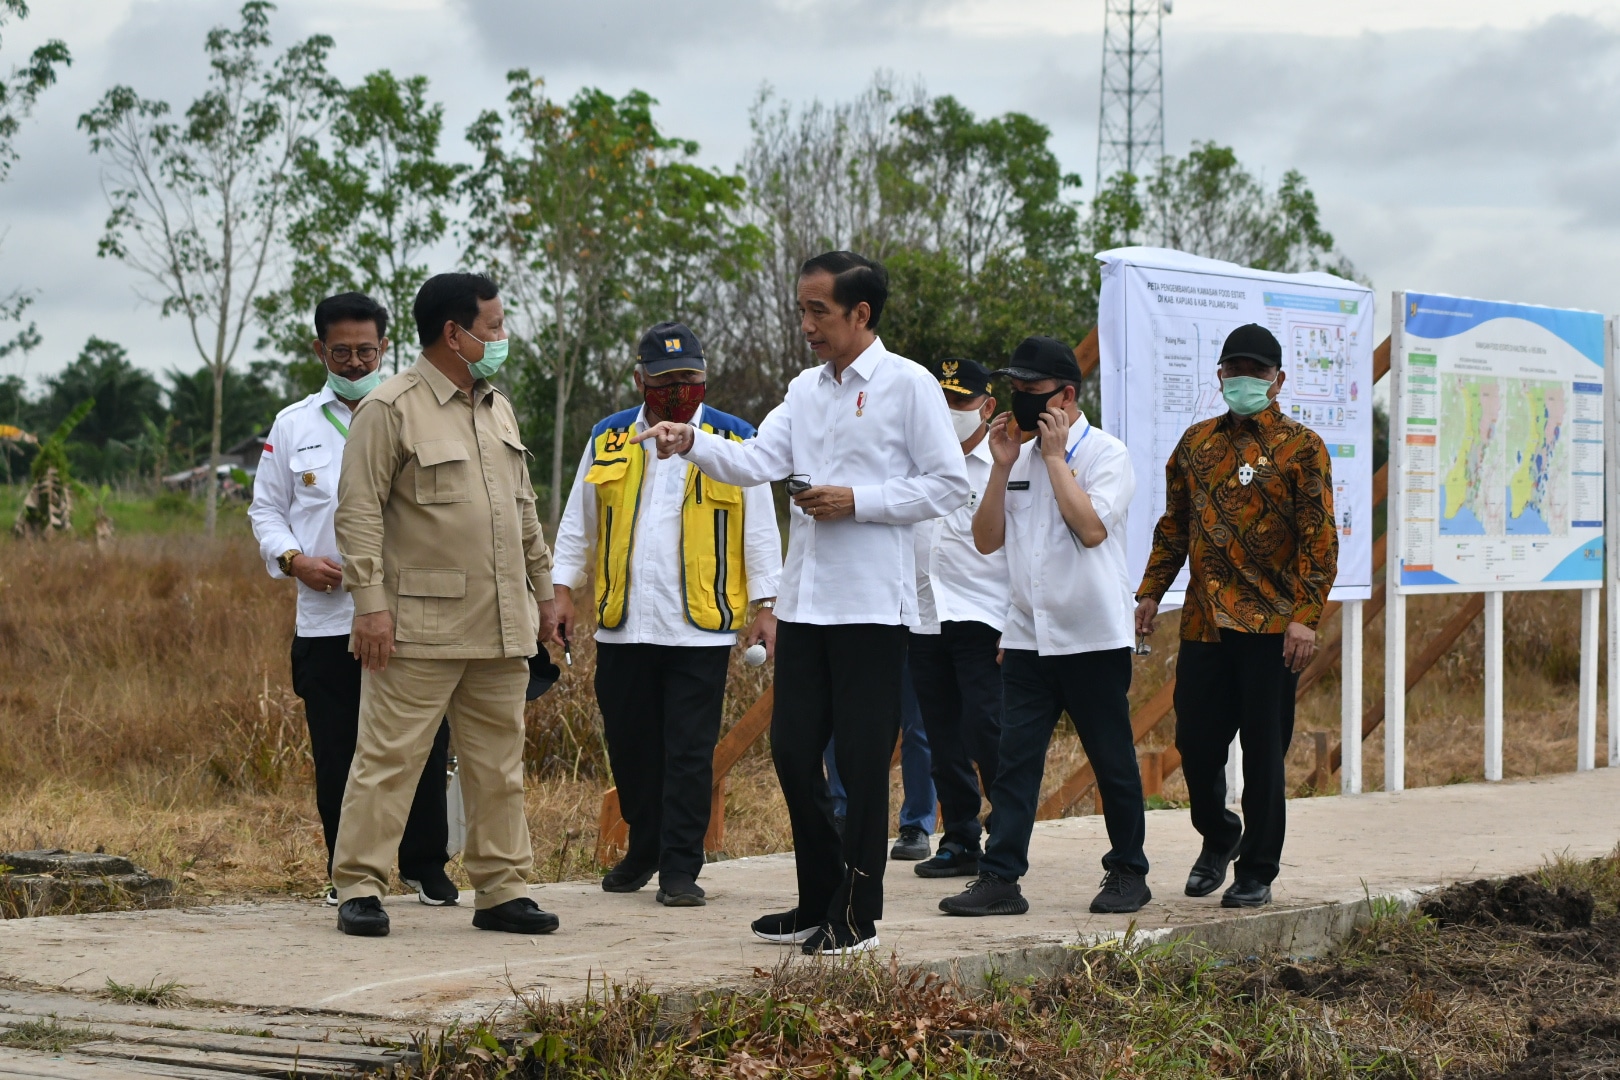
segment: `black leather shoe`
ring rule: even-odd
[[[341,904],[338,911],[337,924],[341,932],[352,936],[377,937],[387,936],[390,930],[390,920],[379,898],[370,896],[351,899]]]
[[[930,842],[928,834],[919,826],[904,826],[900,828],[898,837],[890,852],[890,860],[905,861],[921,861],[930,857]]]
[[[457,906],[459,898],[459,890],[445,873],[442,867],[428,869],[419,877],[401,877],[405,884],[417,892],[419,903],[430,906]]]
[[[1224,884],[1228,867],[1236,855],[1236,848],[1224,854],[1217,851],[1213,851],[1206,845],[1195,862],[1189,874],[1185,888],[1185,894],[1194,897],[1201,897],[1209,895]]]
[[[523,934],[540,934],[549,933],[559,928],[560,921],[556,915],[543,911],[532,899],[521,897],[493,907],[474,911],[473,926],[478,929]]]
[[[638,891],[648,883],[656,872],[656,868],[639,869],[629,864],[628,860],[623,860],[605,874],[601,883],[604,891],[619,893],[629,893]]]
[[[662,876],[656,900],[659,904],[669,907],[697,907],[706,905],[705,892],[691,876],[670,874]]]
[[[1221,907],[1232,908],[1257,908],[1270,904],[1272,897],[1270,886],[1261,882],[1238,879],[1224,893],[1221,902]]]
[[[1091,902],[1090,909],[1091,913],[1110,914],[1123,914],[1137,911],[1153,898],[1144,876],[1122,871],[1111,870],[1106,873],[1101,889]]]

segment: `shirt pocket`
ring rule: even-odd
[[[468,472],[470,455],[463,441],[452,439],[418,441],[413,448],[416,465],[416,502],[421,505],[465,502],[470,501]]]
[[[622,479],[629,468],[628,459],[622,456],[595,459],[587,471],[584,482],[596,485],[606,484]]]
[[[330,447],[320,446],[297,451],[290,457],[289,466],[293,478],[294,498],[299,504],[314,505],[327,502],[335,498],[338,478],[332,463],[333,454]]]
[[[730,508],[740,505],[743,499],[743,492],[741,487],[720,482],[700,472],[698,485],[695,494],[697,501],[703,504],[713,504],[721,508]]]
[[[456,568],[421,568],[401,567],[398,579],[398,610],[396,638],[403,642],[446,645],[463,643],[466,613],[466,570]]]

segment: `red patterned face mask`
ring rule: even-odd
[[[683,383],[659,387],[644,386],[644,399],[649,412],[658,414],[667,419],[679,423],[687,423],[704,400],[705,384],[687,384]]]

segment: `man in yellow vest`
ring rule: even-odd
[[[631,445],[630,437],[665,419],[692,425],[736,442],[754,437],[752,425],[704,404],[707,365],[697,335],[679,322],[654,325],[640,341],[634,380],[644,404],[611,415],[596,424],[579,466],[556,539],[553,576],[559,609],[558,641],[564,643],[577,618],[574,592],[593,577],[597,651],[595,687],[622,814],[629,826],[628,852],[601,882],[608,892],[636,892],[659,874],[658,903],[674,907],[703,906],[705,893],[695,881],[702,867],[711,802],[712,758],[718,736],[730,654],[752,602],[758,606],[746,640],[775,655],[774,599],[782,564],[781,545],[769,485],[744,488],[719,482],[683,460],[658,458],[653,445]]]

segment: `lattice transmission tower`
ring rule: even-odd
[[[1162,48],[1162,18],[1172,10],[1172,0],[1106,0],[1102,57],[1097,160],[1097,190],[1101,190],[1107,178],[1119,171],[1141,176],[1164,156]]]

